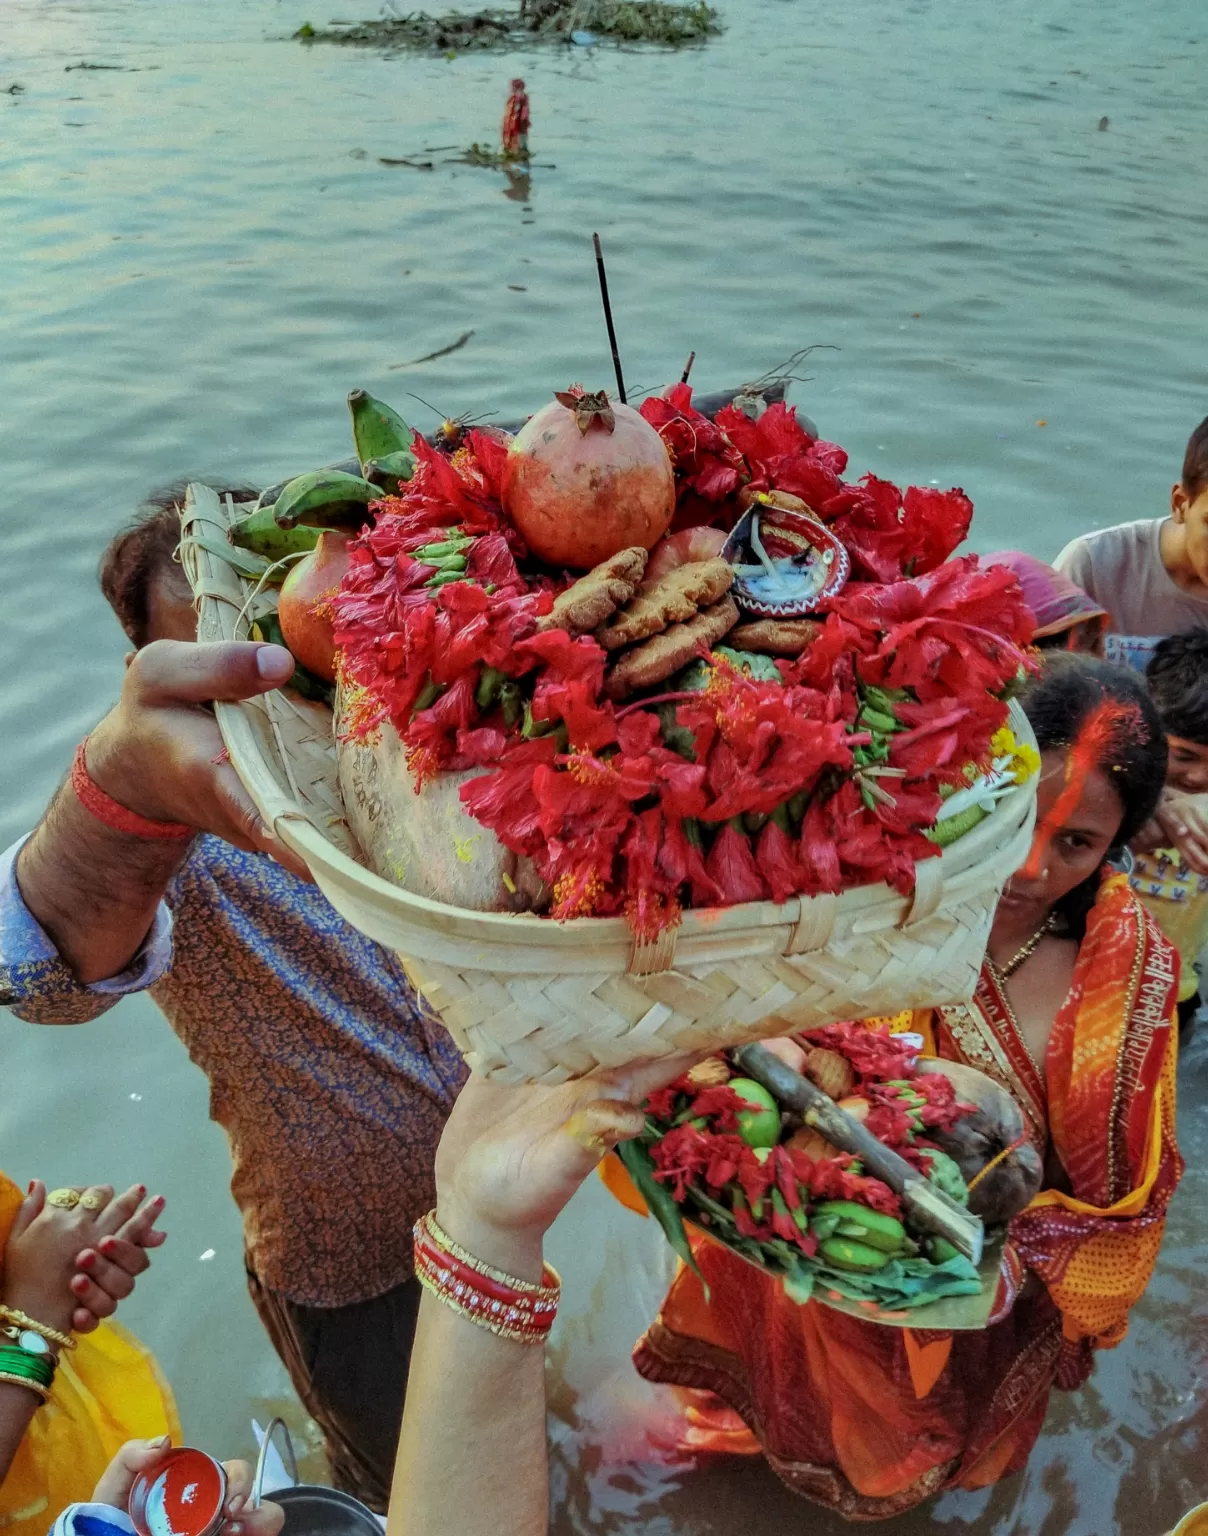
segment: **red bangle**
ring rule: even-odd
[[[77,748],[73,762],[70,782],[75,796],[84,809],[113,831],[145,839],[172,841],[190,839],[197,835],[197,829],[182,824],[151,820],[123,806],[98,786],[89,774],[86,763],[86,750],[89,738],[85,738]]]
[[[435,1212],[429,1212],[414,1227],[415,1277],[444,1304],[497,1335],[528,1344],[544,1344],[551,1330],[560,1297],[561,1281],[554,1268],[545,1264],[541,1286],[511,1277],[473,1257],[449,1238],[436,1222]]]

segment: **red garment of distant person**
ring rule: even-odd
[[[528,155],[528,134],[530,127],[530,109],[524,81],[520,79],[513,79],[502,122],[502,146],[505,154],[516,156]]]

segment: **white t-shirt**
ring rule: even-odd
[[[1163,637],[1208,624],[1208,600],[1190,595],[1177,586],[1162,563],[1159,541],[1164,518],[1133,521],[1083,535],[1070,542],[1053,561],[1054,567],[1086,592],[1110,614],[1109,633],[1132,637]]]

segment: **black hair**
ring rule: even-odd
[[[1208,627],[1202,626],[1165,638],[1156,648],[1145,672],[1149,691],[1166,733],[1201,746],[1208,746]]]
[[[1167,748],[1163,724],[1139,673],[1080,653],[1059,652],[1046,656],[1043,671],[1026,689],[1019,700],[1034,730],[1040,750],[1071,748],[1085,720],[1105,699],[1135,708],[1140,728],[1121,733],[1105,766],[1122,805],[1122,821],[1107,857],[1119,857],[1127,844],[1153,816],[1166,778]],[[1098,872],[1061,899],[1056,909],[1073,937],[1081,939],[1099,884]]]
[[[1182,485],[1189,498],[1193,501],[1208,484],[1208,416],[1193,430],[1186,447],[1182,469]]]
[[[180,540],[180,510],[184,502],[188,481],[182,480],[149,493],[140,504],[133,521],[113,538],[101,557],[98,576],[102,592],[131,642],[139,649],[147,643],[152,583],[158,576],[173,579],[184,588],[184,577],[174,559]],[[253,499],[257,493],[244,487],[225,487],[218,490],[220,498],[229,493],[236,501]]]

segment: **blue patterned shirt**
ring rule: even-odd
[[[99,1016],[126,993],[147,988],[211,1084],[210,1115],[227,1133],[233,1160],[232,1191],[242,1213],[249,1264],[266,1287],[306,1306],[337,1307],[379,1296],[411,1275],[411,1225],[434,1204],[433,1160],[442,1126],[465,1074],[460,1057],[440,1022],[419,1003],[396,957],[345,923],[318,890],[263,855],[245,853],[214,837],[201,835],[169,888],[151,931],[125,973],[88,987],[76,980],[22,900],[14,872],[19,843],[0,858],[0,1000],[21,1018],[38,1023],[80,1023]]]

